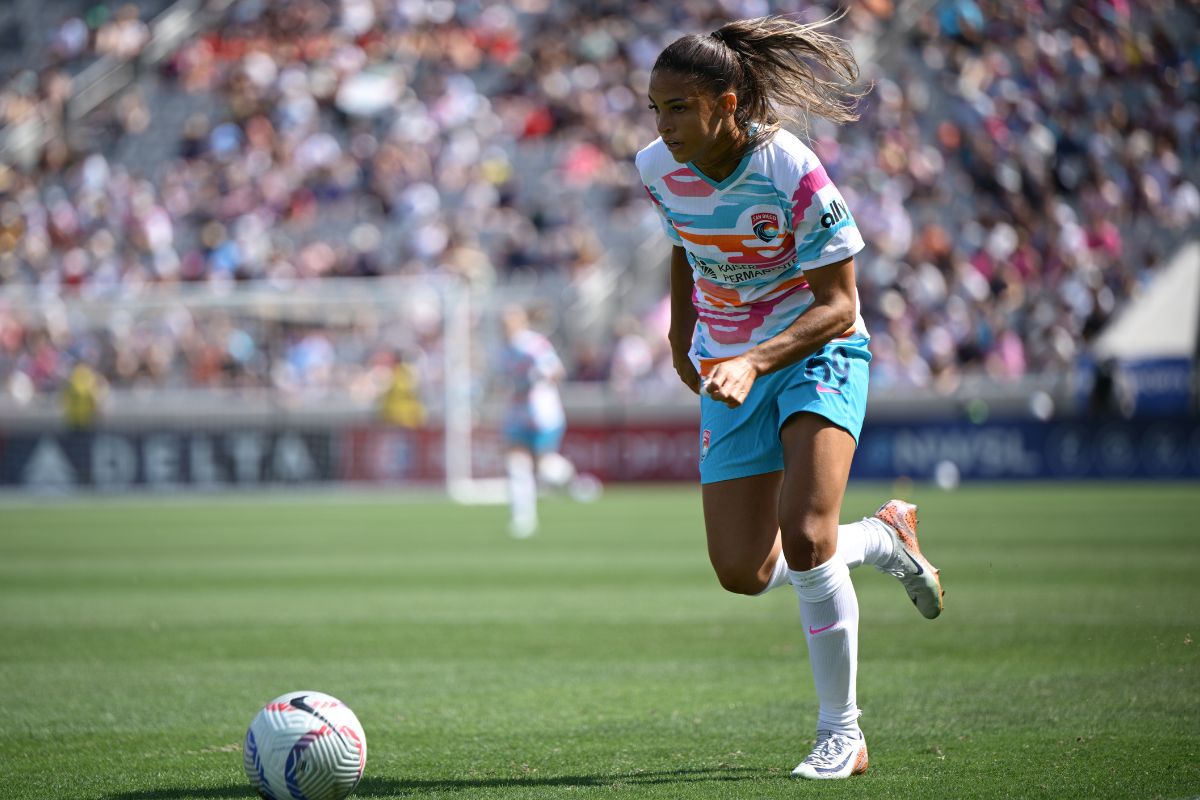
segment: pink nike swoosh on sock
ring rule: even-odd
[[[811,626],[809,626],[808,631],[810,635],[814,635],[822,633],[831,629],[839,623],[836,621],[820,628],[815,628],[815,629]]]
[[[827,393],[840,394],[842,393],[838,390],[827,387],[821,384],[817,384],[816,389],[818,393]]]

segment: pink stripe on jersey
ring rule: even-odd
[[[813,152],[792,134],[782,129],[765,145],[749,154],[737,173],[717,187],[676,161],[660,138],[638,153],[636,164],[642,181],[655,200],[655,209],[672,244],[686,249],[695,288],[693,300],[699,318],[693,344],[694,355],[701,359],[730,358],[745,352],[748,347],[780,333],[814,301],[803,272],[841,261],[863,249],[863,239],[839,192]],[[823,213],[832,212],[836,225],[822,226]],[[856,317],[855,328],[865,334],[860,317]]]
[[[819,165],[802,177],[792,197],[793,207],[793,218],[798,227],[798,221],[804,217],[805,213],[811,204],[818,191],[831,183],[829,176],[823,166]]]
[[[716,193],[716,189],[707,182],[698,176],[690,168],[682,168],[663,176],[663,181],[673,194],[683,197],[705,197]]]
[[[707,305],[695,304],[699,318],[707,328],[714,341],[723,344],[740,344],[750,342],[755,330],[761,327],[774,310],[791,292],[767,300],[742,305],[717,308]],[[711,286],[711,282],[701,279],[696,282],[697,291],[702,291],[706,284]]]

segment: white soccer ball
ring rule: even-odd
[[[366,740],[361,724],[350,708],[334,697],[316,691],[298,691],[282,695],[267,703],[254,718],[247,731],[243,749],[244,765],[250,783],[260,796],[269,800],[342,800],[352,792],[361,778],[366,761]]]

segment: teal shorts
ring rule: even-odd
[[[540,428],[526,421],[510,420],[503,427],[503,432],[508,446],[527,450],[537,456],[557,451],[561,445],[565,432],[565,424],[558,425],[548,428]]]
[[[796,413],[809,412],[823,417],[849,432],[857,444],[865,413],[868,385],[868,367],[871,357],[866,337],[832,342],[802,362],[756,379],[745,403],[733,409],[701,392],[701,414],[700,467],[701,483],[710,483],[783,470],[783,456],[780,432],[785,422]]]

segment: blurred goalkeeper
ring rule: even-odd
[[[549,339],[531,328],[527,312],[519,306],[510,306],[504,310],[502,317],[505,343],[498,365],[498,381],[505,385],[508,396],[503,425],[506,448],[506,468],[510,511],[509,532],[514,538],[526,538],[534,534],[538,527],[537,501],[539,484],[558,489],[567,489],[576,500],[593,500],[600,489],[595,477],[578,475],[573,464],[558,452],[565,432],[565,415],[557,385],[565,375],[563,364]]]

